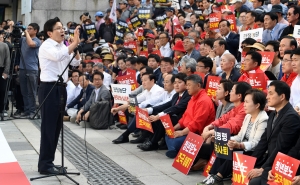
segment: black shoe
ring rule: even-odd
[[[24,119],[28,119],[30,115],[26,113],[23,112],[21,113],[20,114],[15,116],[14,114],[14,118]]]
[[[164,144],[160,144],[158,147],[159,150],[167,150],[168,148],[166,144],[167,143],[162,143]]]
[[[137,138],[141,135],[141,131],[139,131],[137,132],[132,134],[132,137]]]
[[[142,136],[141,136],[139,137],[138,138],[134,140],[130,140],[130,144],[131,143],[135,144],[142,143],[147,139]]]
[[[17,110],[13,115],[15,117],[16,116],[20,116],[22,112],[21,110]]]
[[[144,142],[139,148],[144,151],[148,151],[157,150],[158,148],[158,144],[152,144],[152,142],[150,141],[146,141],[148,142]]]
[[[40,171],[40,174],[48,175],[51,174],[58,175],[59,173],[59,169],[55,168],[56,167],[52,167],[44,171]]]
[[[172,150],[170,150],[166,152],[166,156],[173,159],[174,158],[177,156],[178,152],[179,151]]]
[[[122,135],[120,136],[116,139],[112,141],[114,144],[126,143],[129,142],[129,138],[127,137],[125,137]]]
[[[119,128],[123,130],[127,129],[127,125],[123,124],[119,127]]]

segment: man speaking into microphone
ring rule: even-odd
[[[58,79],[58,75],[60,75],[66,67],[73,56],[73,52],[80,42],[79,35],[79,27],[76,28],[74,32],[74,38],[69,40],[71,44],[68,47],[64,45],[64,30],[59,18],[56,18],[48,20],[44,25],[45,40],[39,50],[39,58],[41,71],[40,78],[41,81],[39,89],[38,98],[40,104],[44,101],[44,103],[41,108],[41,139],[39,160],[38,165],[38,169],[41,174],[59,174],[59,169],[53,163],[55,157],[55,153],[62,124],[61,119],[61,106],[65,107],[67,94],[65,88],[68,77],[68,70],[62,75],[63,83],[57,83],[56,85],[49,95],[46,100],[45,99],[53,86]],[[77,52],[75,57],[70,65],[77,66],[80,64],[80,54]],[[61,93],[65,100],[61,103]]]

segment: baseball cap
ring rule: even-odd
[[[151,33],[147,33],[146,35],[146,39],[147,37],[150,38],[155,39],[155,35]]]
[[[169,11],[174,13],[175,11],[176,10],[172,7],[168,7],[168,9],[167,7],[165,11]]]
[[[273,5],[271,11],[269,11],[275,13],[279,13],[283,14],[282,7],[281,5]]]
[[[121,4],[127,4],[129,3],[125,0],[122,0],[118,3]]]
[[[124,44],[124,41],[122,39],[118,39],[115,43],[117,45],[122,44],[120,45]]]
[[[189,22],[188,22],[184,24],[184,29],[189,28],[193,27],[191,26],[193,25]]]
[[[101,11],[97,11],[99,12],[96,12],[95,16],[102,17],[104,17],[103,13]]]

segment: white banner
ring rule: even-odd
[[[114,98],[114,103],[118,103],[123,104],[127,103],[129,99],[129,95],[131,92],[131,85],[121,84],[111,84],[112,88],[112,94]]]
[[[241,46],[242,41],[243,41],[247,38],[252,38],[256,40],[258,42],[262,42],[263,28],[259,28],[257,29],[249,30],[240,32],[239,50],[242,51]]]
[[[293,36],[296,40],[298,44],[299,47],[300,45],[300,25],[295,25],[294,28]]]

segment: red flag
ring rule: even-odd
[[[296,159],[286,155],[280,152],[278,152],[276,157],[273,163],[272,170],[272,174],[274,175],[275,179],[273,182],[269,181],[268,182],[269,185],[291,185],[292,181],[292,180],[295,176],[299,165],[299,160]]]
[[[149,120],[149,117],[148,112],[142,109],[137,106],[136,107],[136,127],[141,129],[146,130],[153,133],[152,125]]]
[[[214,98],[215,100],[216,96],[216,90],[217,90],[220,83],[221,78],[217,76],[208,76],[207,78],[206,87],[205,87],[207,94],[210,98]]]
[[[203,172],[203,176],[207,177],[208,176],[211,169],[213,165],[216,158],[216,156],[214,152],[215,151],[213,151],[208,163],[207,164],[204,169]]]
[[[164,114],[166,115],[160,116],[160,119],[165,129],[166,133],[170,138],[174,138],[174,133],[175,131],[171,120],[169,114]]]
[[[211,30],[215,30],[220,28],[217,27],[219,26],[219,22],[221,19],[221,12],[217,12],[219,13],[211,13],[209,16],[209,24],[210,22],[209,27],[210,25],[209,29]]]
[[[233,185],[247,185],[249,181],[250,180],[246,177],[249,171],[253,169],[256,161],[256,158],[236,152],[234,152],[233,155],[233,172],[232,179]]]
[[[175,168],[183,173],[187,175],[198,153],[203,143],[203,139],[201,136],[191,132],[189,132],[184,142],[181,147],[181,148],[176,157],[172,165]]]
[[[272,63],[274,59],[275,53],[276,52],[258,52],[262,55],[262,59],[261,63],[260,68],[262,71],[266,71]]]

